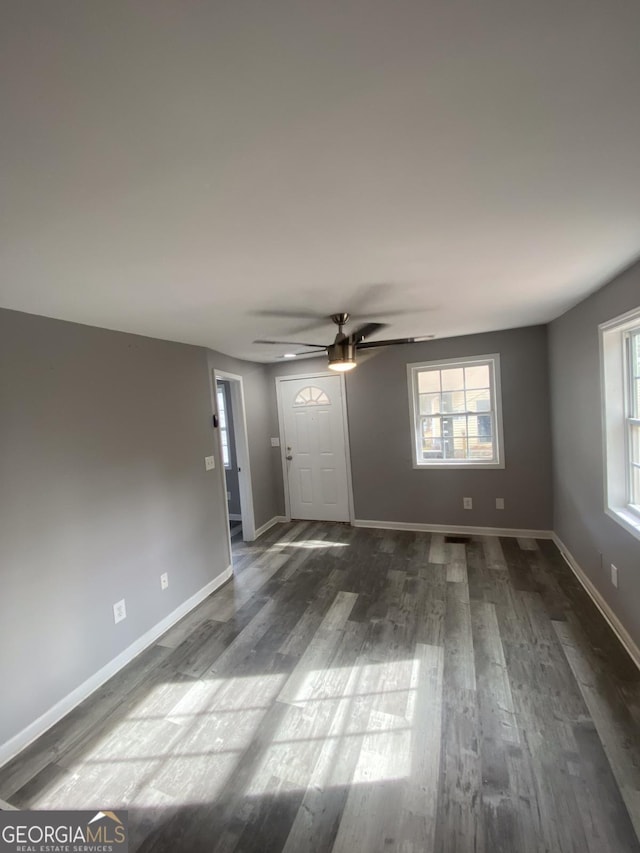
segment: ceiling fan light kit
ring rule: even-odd
[[[356,367],[355,348],[353,343],[349,338],[335,343],[327,348],[328,360],[328,365],[329,369],[339,372],[346,372]]]

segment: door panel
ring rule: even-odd
[[[320,453],[332,455],[334,451],[333,444],[333,439],[330,420],[331,414],[329,411],[318,411],[318,444]]]
[[[283,423],[283,443],[292,518],[320,520],[349,521],[349,511],[345,427],[343,420],[342,385],[340,376],[324,376],[311,378],[295,378],[282,380],[277,384]]]
[[[310,447],[309,434],[308,413],[305,411],[294,411],[295,424],[293,434],[293,439],[298,453],[310,453]]]
[[[338,492],[336,480],[335,471],[333,468],[323,468],[321,472],[321,483],[323,503],[334,505],[338,502]]]
[[[308,505],[313,504],[313,476],[310,468],[299,468],[300,499],[301,503]]]

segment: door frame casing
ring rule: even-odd
[[[347,406],[346,393],[346,383],[344,374],[326,370],[309,373],[291,374],[275,377],[279,435],[280,434],[282,471],[286,520],[291,521],[291,508],[288,473],[286,461],[286,452],[284,422],[281,387],[283,382],[297,380],[308,380],[316,378],[336,378],[340,381],[341,395],[341,417],[344,441],[349,523],[353,524],[355,518],[353,492]]]
[[[239,487],[242,522],[242,533],[244,541],[254,541],[256,537],[249,450],[243,379],[241,375],[231,373],[214,367],[212,371],[213,375],[213,388],[214,410],[217,415],[217,380],[228,381],[232,411],[233,429],[237,466],[239,470]],[[222,463],[222,453],[220,433],[219,428],[217,432],[218,448],[218,455],[221,464],[224,488],[224,502],[227,525],[229,533],[229,546],[231,554],[231,544],[229,526],[229,513],[228,502],[226,498],[226,482],[224,465]]]

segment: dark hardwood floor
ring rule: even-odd
[[[355,529],[347,525],[303,522],[277,526],[255,543],[235,546],[235,577],[0,772],[0,797],[19,808],[129,808],[133,851],[337,853],[457,851],[480,853],[640,853],[640,675],[551,542],[485,537],[448,543],[442,535]]]

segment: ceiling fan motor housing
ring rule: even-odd
[[[350,339],[345,338],[330,345],[327,349],[329,368],[333,365],[344,364],[355,365],[355,345]],[[333,369],[341,369],[335,367]]]

